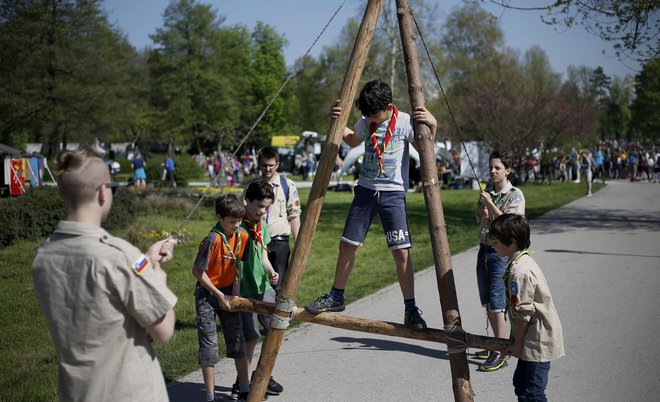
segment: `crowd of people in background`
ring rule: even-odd
[[[258,174],[256,156],[254,152],[250,153],[245,153],[240,156],[233,156],[226,152],[219,153],[216,151],[212,154],[207,156],[201,151],[193,157],[198,164],[206,171],[208,176],[211,187],[234,187],[241,183],[241,178],[252,178]]]
[[[519,166],[515,170],[519,172],[518,177],[521,182],[533,181],[550,182],[554,181],[580,183],[582,181],[591,182],[595,180],[603,180],[609,179],[618,180],[623,179],[635,182],[660,182],[660,149],[655,145],[648,147],[637,141],[615,140],[605,140],[593,147],[578,149],[574,147],[567,151],[547,151],[541,155],[536,149],[529,153]]]

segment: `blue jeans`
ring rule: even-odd
[[[550,367],[550,362],[530,362],[519,359],[513,378],[513,384],[516,396],[520,402],[546,402],[547,400],[545,393],[548,381],[548,374]]]
[[[506,287],[503,278],[508,261],[508,257],[499,257],[494,249],[490,246],[486,244],[480,244],[476,272],[479,292],[481,304],[494,312],[504,312],[506,307],[506,295],[505,291]]]

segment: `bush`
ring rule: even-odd
[[[198,178],[205,173],[202,168],[190,157],[186,154],[179,156],[173,156],[175,167],[175,173],[177,185],[181,185],[185,186],[190,181]],[[165,160],[164,155],[154,155],[146,161],[147,165],[147,180],[152,183],[159,185],[163,184],[162,178],[163,174],[163,164]]]
[[[129,160],[125,158],[118,158],[114,160],[120,164],[121,171],[119,171],[123,174],[128,174],[132,176],[132,171],[133,173],[132,166],[132,162]]]
[[[120,229],[129,227],[134,222],[135,216],[135,194],[125,188],[119,188],[113,198],[113,202],[112,207],[108,216],[102,225],[104,229],[109,230]]]
[[[10,199],[0,203],[0,246],[5,247],[20,239],[34,239],[50,235],[57,223],[66,216],[66,210],[64,204],[59,197],[55,187],[43,187],[30,190],[20,197]]]
[[[6,247],[21,239],[37,239],[50,235],[59,221],[66,217],[66,208],[59,196],[56,187],[41,187],[30,190],[20,197],[13,198],[0,202],[0,247]],[[102,227],[108,230],[126,228],[133,222],[135,215],[134,200],[135,196],[130,192],[122,189],[114,196],[112,209]]]

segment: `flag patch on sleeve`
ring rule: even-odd
[[[143,271],[146,267],[148,267],[150,263],[148,259],[143,255],[139,258],[139,259],[132,264],[132,268],[135,274],[139,276]]]

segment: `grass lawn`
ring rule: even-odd
[[[3,357],[0,367],[0,401],[24,401],[57,400],[57,365],[56,356],[34,290],[30,268],[36,251],[42,240],[36,241],[24,241],[0,250],[0,323],[0,351]],[[164,266],[168,273],[168,285],[179,298],[176,308],[177,321],[175,335],[168,345],[157,344],[156,348],[166,380],[173,380],[197,368],[197,342],[193,291],[195,282],[191,273],[191,267],[199,242],[215,222],[213,209],[203,208],[194,213],[185,227],[191,234],[189,240],[177,247],[174,259]],[[338,242],[352,197],[352,193],[328,191],[296,302],[300,307],[330,289],[333,278]],[[346,294],[348,304],[396,281],[396,273],[378,222],[374,222],[375,226],[359,251]],[[452,190],[441,193],[451,253],[456,254],[477,244],[474,210],[478,196],[477,192],[469,190]],[[526,197],[527,216],[532,219],[584,195],[584,185],[554,183],[552,186],[532,184],[521,187]],[[414,241],[412,252],[416,271],[433,265],[424,201],[422,193],[409,193],[407,198],[410,228]],[[126,237],[128,231],[175,230],[187,214],[186,203],[147,210],[143,209],[133,228],[113,234]],[[309,190],[300,190],[304,206]],[[603,185],[594,182],[594,191],[599,191]],[[145,250],[147,242],[137,245]]]

